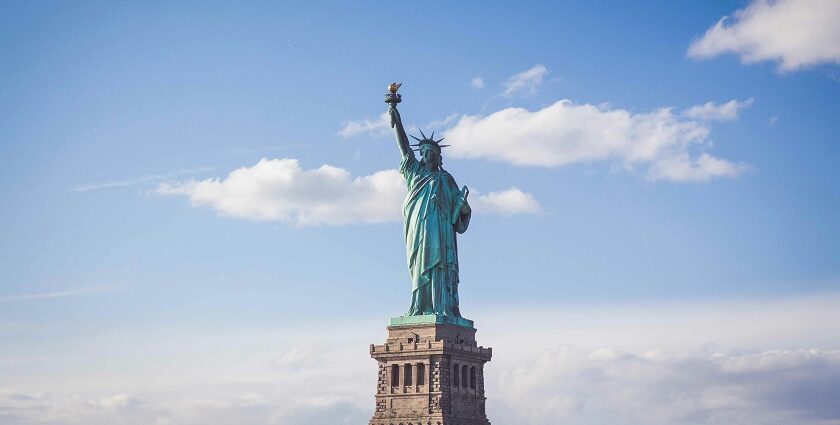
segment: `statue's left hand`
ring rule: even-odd
[[[471,208],[468,203],[464,202],[462,205],[461,210],[461,214],[463,215],[470,214],[471,212]]]

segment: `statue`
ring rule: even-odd
[[[401,102],[401,95],[396,93],[402,83],[393,83],[388,86],[389,93],[385,95],[385,100],[389,105],[389,113],[401,154],[400,171],[408,187],[408,193],[403,205],[404,229],[408,267],[412,283],[412,295],[410,308],[404,317],[432,315],[447,318],[454,322],[464,322],[460,315],[458,297],[459,270],[456,233],[464,233],[469,225],[471,209],[467,201],[469,191],[465,185],[460,192],[454,179],[442,166],[441,149],[447,146],[439,144],[443,139],[435,140],[433,132],[429,138],[420,130],[421,138],[410,136],[419,143],[410,144],[396,106]],[[414,150],[420,151],[420,161],[415,157]]]

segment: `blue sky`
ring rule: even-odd
[[[489,407],[502,398],[516,359],[537,362],[562,352],[558,376],[618,358],[678,367],[686,358],[716,363],[721,356],[741,365],[760,355],[802,369],[816,361],[840,376],[836,327],[831,320],[799,321],[801,317],[835,318],[840,278],[840,178],[836,165],[840,156],[840,36],[831,23],[840,16],[836,0],[770,2],[588,2],[575,4],[383,3],[301,5],[201,3],[5,2],[0,5],[0,263],[0,423],[199,423],[198,406],[211,403],[233,419],[248,412],[255,423],[317,423],[339,419],[368,420],[375,369],[364,350],[382,338],[384,320],[405,312],[410,297],[398,210],[404,191],[394,179],[400,153],[382,118],[386,83],[403,81],[401,112],[411,134],[426,128],[448,137],[443,165],[470,191],[477,208],[468,232],[460,237],[461,311],[475,322],[497,355],[488,372]],[[652,423],[650,409],[630,407],[605,395],[597,404],[578,401],[579,387],[569,387],[550,414],[587,424],[624,418]],[[327,396],[302,393],[291,407],[271,388],[330,373],[306,357],[357,364],[366,388],[337,387]],[[731,418],[692,398],[701,413],[670,410],[667,423],[772,422],[756,412],[782,404],[726,406]],[[519,340],[489,326],[505,327],[503,319],[542,324],[555,343],[514,355]],[[224,370],[214,394],[187,395],[146,377],[161,371],[187,388],[207,388],[203,373]],[[791,404],[782,422],[805,423],[816,410],[829,423],[840,421],[840,412],[799,405],[789,396],[778,396]],[[620,328],[638,314],[652,319],[631,329],[656,329],[635,345],[601,331]],[[836,397],[836,385],[815,379],[802,385],[818,399]],[[690,323],[697,338],[669,340],[680,328],[655,319],[658,311],[672,323]],[[752,328],[734,319],[752,311],[766,325]],[[325,346],[332,338],[347,342],[346,352]],[[688,395],[721,385],[697,382]],[[546,325],[563,318],[575,324],[571,329]],[[734,337],[715,332],[735,321]],[[488,407],[505,424],[507,409]],[[543,384],[525,379],[522,392]],[[228,352],[230,337],[244,342]],[[770,337],[775,328],[788,340]]]

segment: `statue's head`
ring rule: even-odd
[[[423,139],[412,136],[410,136],[419,142],[411,146],[417,146],[416,150],[420,151],[421,161],[434,168],[442,165],[442,157],[441,152],[443,147],[447,147],[449,145],[441,145],[440,143],[444,138],[437,140],[434,139],[434,131],[429,138],[420,130],[422,138]]]

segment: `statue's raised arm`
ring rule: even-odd
[[[434,131],[428,137],[420,130],[420,137],[410,136],[418,142],[410,145],[397,108],[402,98],[397,92],[400,83],[391,83],[384,100],[389,104],[390,118],[402,156],[398,170],[407,185],[407,193],[402,207],[408,269],[412,282],[412,297],[410,309],[404,316],[422,316],[422,318],[407,318],[414,323],[445,323],[471,326],[471,322],[461,317],[458,300],[459,273],[457,235],[466,231],[471,217],[471,211],[467,198],[469,192],[466,187],[460,190],[453,176],[442,167],[442,150],[446,145],[440,143],[443,139],[434,139]],[[419,159],[415,156],[413,146],[419,153]],[[428,322],[417,322],[416,320],[432,320]]]
[[[388,87],[388,92],[385,96],[385,102],[389,104],[389,112],[391,123],[391,127],[394,128],[397,141],[402,156],[414,155],[409,143],[408,138],[403,126],[400,115],[396,107],[397,103],[401,103],[401,95],[397,94],[397,91],[401,85],[401,83],[391,83]]]

